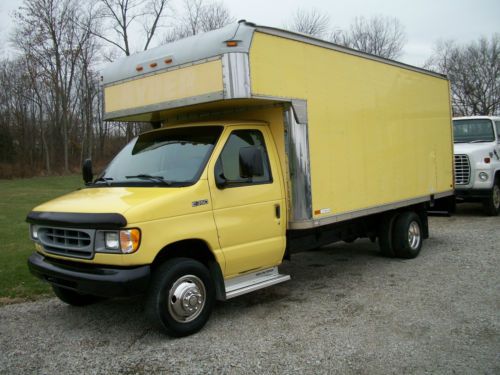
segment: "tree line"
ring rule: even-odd
[[[98,168],[102,168],[121,147],[141,131],[149,129],[149,124],[133,123],[103,123],[102,118],[102,101],[99,83],[99,69],[106,63],[161,44],[222,27],[236,21],[223,2],[205,0],[24,0],[23,5],[13,14],[15,26],[10,41],[17,53],[14,58],[4,58],[0,65],[0,172],[0,178],[23,177],[41,174],[67,173],[78,170],[84,158],[91,157]],[[454,113],[458,115],[499,114],[500,108],[500,35],[494,36],[464,45],[449,41],[437,44],[435,52],[426,63],[425,67],[448,75],[451,81]],[[346,30],[332,29],[329,17],[319,11],[298,9],[283,27],[361,51],[396,60],[401,56],[406,40],[404,28],[397,19],[388,17],[356,18]]]
[[[39,174],[69,173],[77,170],[85,158],[92,157],[98,166],[104,166],[121,147],[139,132],[148,129],[148,124],[132,123],[119,123],[107,124],[102,121],[102,101],[99,84],[99,70],[103,64],[159,44],[224,26],[235,21],[223,3],[200,0],[184,0],[176,10],[171,0],[91,0],[84,2],[76,0],[25,0],[20,8],[13,15],[16,26],[10,39],[17,52],[16,58],[1,60],[0,72],[0,178],[23,177]]]

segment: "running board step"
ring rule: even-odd
[[[288,275],[279,274],[278,267],[273,267],[271,268],[236,277],[225,281],[226,299],[230,299],[253,291],[277,284],[286,281],[290,280],[290,276]]]

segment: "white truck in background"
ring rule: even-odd
[[[476,116],[474,117],[458,117],[453,119],[454,135],[455,190],[456,201],[482,202],[486,215],[495,216],[500,213],[500,117],[484,116]]]

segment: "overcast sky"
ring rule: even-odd
[[[440,39],[454,39],[462,43],[475,40],[481,36],[490,36],[495,32],[500,33],[500,0],[345,0],[341,1],[327,0],[225,0],[224,2],[236,19],[244,19],[260,24],[280,27],[292,18],[294,11],[298,8],[315,8],[329,15],[331,23],[334,28],[346,29],[354,17],[361,16],[369,17],[375,15],[395,17],[403,24],[408,38],[403,55],[400,59],[404,62],[415,65],[422,65],[432,52],[435,42]],[[0,0],[0,54],[7,55],[10,51],[7,41],[12,27],[10,15],[22,2],[22,0]]]

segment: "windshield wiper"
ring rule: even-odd
[[[106,184],[107,186],[111,186],[111,181],[114,179],[110,177],[98,177],[94,182],[94,184],[101,182],[107,183]]]
[[[489,140],[474,140],[469,142],[470,143],[480,143],[489,142],[493,142]]]
[[[169,186],[171,185],[171,182],[165,180],[163,176],[155,176],[147,174],[139,174],[137,175],[126,176],[124,177],[128,179],[135,178],[149,180],[159,182],[164,185]]]

